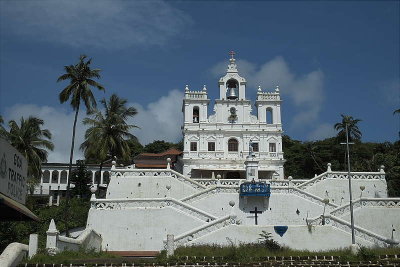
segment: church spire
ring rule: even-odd
[[[235,56],[235,52],[234,51],[230,51],[229,54],[232,57],[229,60],[230,63],[229,63],[227,71],[229,73],[238,73],[238,72],[234,56]]]

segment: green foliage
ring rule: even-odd
[[[176,148],[179,149],[180,143],[176,144],[162,140],[156,140],[151,143],[147,144],[144,148],[144,151],[148,153],[159,153],[163,152],[172,148]]]
[[[85,136],[85,140],[80,147],[85,153],[85,157],[90,159],[92,161],[102,162],[108,158],[116,157],[121,160],[129,160],[131,153],[128,140],[138,140],[130,131],[133,128],[137,128],[139,127],[127,123],[127,120],[137,114],[137,110],[133,107],[126,107],[127,100],[119,97],[115,94],[113,94],[108,101],[102,98],[101,103],[104,107],[104,111],[99,110],[95,110],[90,113],[91,116],[84,119],[83,121],[84,125],[90,126],[86,131]]]
[[[103,86],[96,82],[93,78],[100,79],[100,69],[91,69],[91,59],[86,60],[87,56],[85,55],[81,55],[77,64],[73,65],[69,65],[64,67],[65,73],[58,78],[57,82],[69,80],[69,85],[63,89],[59,95],[60,104],[70,100],[71,107],[75,110],[79,110],[80,103],[83,101],[88,111],[89,111],[96,107],[96,101],[91,90],[93,86],[98,89],[103,91],[105,90]]]
[[[30,116],[27,120],[21,117],[19,126],[16,121],[10,120],[8,124],[10,131],[6,131],[1,125],[0,130],[0,136],[4,137],[5,139],[25,157],[28,162],[28,188],[32,191],[35,184],[39,181],[41,174],[41,166],[42,162],[47,162],[48,150],[53,150],[55,145],[50,141],[52,136],[49,130],[42,128],[44,121],[36,117]]]
[[[41,207],[38,203],[37,199],[28,196],[26,206],[35,214],[39,217],[40,222],[12,222],[10,221],[0,222],[0,251],[3,251],[7,245],[13,242],[20,242],[28,245],[29,234],[34,233],[39,234],[39,247],[45,248],[46,232],[48,229],[51,219],[54,219],[58,230],[62,232],[66,230],[66,224],[64,220],[65,202],[61,202],[59,207],[55,206],[47,207]],[[68,218],[68,224],[70,228],[83,227],[86,225],[87,218],[90,205],[89,201],[75,198],[70,200],[70,214]]]
[[[86,166],[84,161],[80,160],[78,160],[76,169],[73,170],[71,174],[71,181],[75,186],[72,190],[72,196],[77,196],[84,199],[90,199],[91,194],[90,189],[90,185],[92,181],[91,178],[91,172],[86,169]]]
[[[272,239],[272,234],[267,232],[263,230],[261,234],[260,233],[259,243],[263,245],[266,249],[274,251],[277,250],[281,249],[281,246],[276,241]]]
[[[137,139],[131,139],[127,141],[130,149],[131,154],[131,158],[133,158],[141,153],[145,152],[144,151],[144,148],[142,144],[141,145]]]
[[[311,142],[303,142],[291,139],[289,136],[283,136],[283,149],[286,161],[284,167],[286,176],[291,176],[296,179],[305,179],[314,177],[315,174],[319,174],[326,171],[327,163],[332,163],[332,169],[335,170],[345,171],[347,168],[345,154],[345,146],[340,144],[340,141],[336,138],[332,138]],[[381,165],[385,166],[386,177],[388,185],[388,195],[392,197],[400,196],[400,141],[393,143],[388,142],[380,143],[375,143],[356,141],[350,148],[351,171],[378,171]]]
[[[48,254],[44,251],[36,255],[32,258],[26,261],[26,263],[37,264],[64,264],[66,265],[72,262],[81,262],[87,260],[98,259],[102,259],[117,258],[117,256],[110,254],[106,252],[96,252],[93,250],[84,250],[82,249],[78,251],[69,251],[67,250],[59,253],[53,256]]]
[[[349,249],[341,249],[317,252],[305,250],[293,250],[286,247],[282,247],[279,249],[272,250],[267,248],[261,243],[252,243],[246,244],[242,243],[235,246],[231,241],[230,245],[224,246],[214,244],[210,245],[205,245],[185,246],[177,248],[173,257],[167,258],[164,250],[157,258],[155,262],[162,264],[170,263],[171,265],[175,263],[192,262],[194,257],[196,258],[195,262],[202,262],[205,256],[207,262],[214,262],[218,263],[235,262],[247,263],[264,261],[267,256],[289,257],[290,256],[339,256],[342,262],[374,259],[378,255],[392,255],[397,254],[400,252],[399,248],[383,248],[371,249],[361,248],[360,252],[356,255],[353,255]],[[190,258],[187,261],[186,257]]]
[[[373,260],[377,258],[376,252],[372,249],[366,248],[368,247],[361,246],[357,254],[357,257],[361,260]]]
[[[362,120],[358,119],[355,119],[351,116],[341,114],[342,120],[342,122],[334,124],[334,129],[338,131],[338,139],[342,141],[346,141],[346,126],[347,124],[347,129],[349,140],[349,141],[360,140],[362,135],[361,131],[359,129],[357,124]]]

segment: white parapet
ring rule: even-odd
[[[18,265],[27,254],[29,249],[28,245],[23,244],[14,242],[14,243],[9,244],[0,256],[0,266],[3,267],[13,267]]]

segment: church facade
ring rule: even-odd
[[[245,78],[240,76],[232,51],[225,77],[221,77],[218,82],[219,88],[219,98],[215,100],[212,115],[207,115],[210,101],[206,87],[199,91],[192,91],[186,86],[182,109],[184,117],[183,129],[184,143],[184,154],[181,162],[183,174],[192,178],[214,178],[218,176],[225,179],[245,179],[244,162],[251,149],[259,161],[259,171],[258,176],[263,179],[284,179],[283,165],[284,161],[282,145],[281,99],[278,86],[273,92],[263,92],[259,86],[255,103],[246,98],[246,90],[247,82]],[[252,115],[254,110],[257,115]]]
[[[268,93],[258,89],[256,103],[257,115],[253,115],[251,101],[245,98],[246,80],[239,75],[233,56],[230,60],[226,75],[219,80],[220,98],[215,100],[214,114],[208,116],[208,105],[207,88],[197,92],[186,89],[183,103],[184,121],[184,155],[179,163],[183,174],[173,169],[173,160],[166,158],[166,168],[139,168],[135,165],[119,166],[113,160],[110,172],[110,181],[104,198],[100,198],[95,186],[92,187],[91,207],[89,211],[86,228],[77,239],[60,236],[53,221],[48,228],[46,248],[50,251],[61,251],[67,249],[79,249],[78,241],[98,250],[122,252],[133,251],[156,252],[166,249],[171,256],[175,247],[184,246],[214,244],[225,246],[257,242],[263,230],[280,244],[293,249],[319,251],[336,249],[353,246],[353,233],[356,244],[368,247],[400,246],[400,198],[388,198],[384,166],[373,172],[350,172],[337,170],[329,163],[325,172],[308,179],[284,179],[282,144],[282,127],[280,115],[280,90]]]

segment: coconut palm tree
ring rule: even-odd
[[[77,118],[82,100],[88,113],[89,112],[96,107],[96,102],[91,90],[93,87],[105,91],[104,87],[100,84],[96,82],[93,78],[100,79],[100,69],[91,69],[91,59],[86,60],[86,55],[81,55],[78,63],[74,65],[69,65],[64,67],[65,73],[58,78],[57,82],[69,80],[69,85],[63,89],[59,95],[60,104],[69,101],[75,113],[75,114],[72,132],[72,138],[70,154],[69,167],[66,192],[65,219],[67,219],[68,213],[70,193],[70,186],[72,171],[72,166],[74,147]],[[69,230],[66,224],[66,234],[69,235]],[[64,221],[67,224],[68,220]]]
[[[357,123],[361,121],[360,119],[355,119],[351,116],[341,114],[342,120],[342,122],[337,123],[334,125],[334,129],[338,131],[338,136],[340,139],[344,138],[345,140],[346,136],[346,124],[347,124],[349,139],[352,140],[360,140],[362,135],[362,134],[357,125]]]
[[[5,130],[3,126],[4,121],[2,116],[0,114],[0,137],[4,137],[5,139],[5,136],[3,135],[5,132]]]
[[[78,63],[74,65],[69,65],[64,67],[65,73],[58,78],[57,82],[69,80],[69,85],[63,89],[59,95],[60,104],[69,101],[75,113],[72,134],[72,139],[69,164],[69,171],[66,194],[66,207],[68,207],[70,186],[70,178],[72,171],[72,166],[74,147],[77,118],[82,100],[88,112],[89,112],[96,107],[96,102],[91,89],[94,87],[100,90],[105,90],[103,86],[96,82],[93,78],[100,79],[100,69],[91,69],[91,59],[86,60],[86,55],[81,55]]]
[[[84,152],[86,157],[91,157],[95,155],[98,162],[102,162],[109,157],[112,158],[116,157],[120,159],[129,159],[130,151],[128,140],[138,140],[135,136],[128,131],[138,126],[127,124],[126,120],[131,117],[137,114],[137,110],[133,107],[126,107],[127,100],[120,98],[115,94],[113,94],[108,101],[102,98],[101,103],[104,107],[104,111],[96,110],[90,113],[91,116],[84,119],[83,123],[89,126],[85,134],[85,140],[80,147]]]
[[[19,126],[15,120],[10,120],[8,124],[9,128],[9,132],[1,128],[2,136],[5,136],[12,146],[18,150],[28,161],[28,186],[32,192],[33,187],[41,177],[41,166],[42,162],[47,162],[48,150],[53,150],[54,146],[51,141],[51,132],[47,129],[41,129],[41,127],[44,123],[44,121],[38,118],[30,116],[26,121],[22,116]]]

